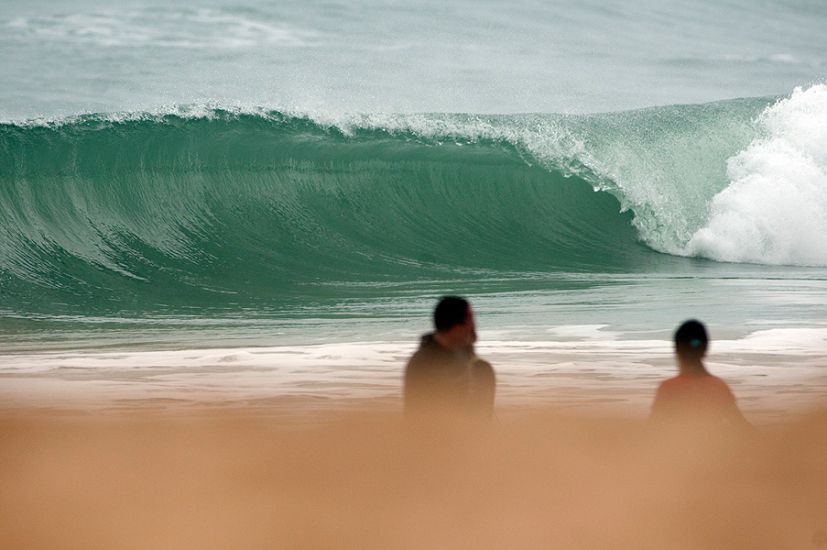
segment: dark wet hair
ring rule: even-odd
[[[464,323],[467,317],[470,305],[468,301],[463,298],[456,296],[444,296],[439,301],[434,311],[433,316],[434,325],[437,331],[445,331],[456,325]]]
[[[692,357],[701,357],[705,354],[708,344],[708,335],[705,326],[700,322],[696,320],[688,320],[681,325],[676,331],[674,335],[675,348],[678,355]]]

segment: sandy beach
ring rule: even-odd
[[[318,414],[308,424],[262,417],[243,409],[221,411],[64,415],[27,410],[5,411],[0,421],[0,545],[4,548],[70,549],[223,548],[357,548],[361,549],[514,548],[702,548],[799,549],[824,547],[827,535],[827,412],[798,416],[748,434],[677,425],[656,431],[641,421],[608,416],[585,416],[544,409],[524,409],[488,425],[433,420],[420,424],[403,421],[398,412],[365,406],[365,411]]]

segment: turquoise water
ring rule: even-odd
[[[9,353],[1,374],[16,379],[44,358],[17,354],[49,350],[70,355],[46,379],[63,380],[61,369],[91,369],[87,355],[72,364],[72,352],[132,351],[107,357],[101,379],[125,376],[144,353],[213,348],[244,350],[293,345],[326,372],[314,345],[404,346],[425,329],[435,297],[447,292],[467,294],[477,307],[482,339],[503,342],[486,350],[510,363],[502,371],[515,394],[531,353],[509,354],[507,342],[603,341],[616,352],[641,341],[626,373],[638,382],[668,369],[668,332],[692,315],[704,319],[729,349],[761,351],[756,335],[774,329],[789,330],[769,355],[746,366],[763,368],[787,352],[818,361],[827,293],[827,74],[826,8],[819,2],[642,3],[586,2],[567,4],[423,3],[366,2],[274,5],[248,2],[125,2],[116,8],[99,2],[4,2],[0,9],[0,346]],[[601,372],[612,365],[580,354],[570,371]],[[376,363],[377,379],[393,378],[404,354]],[[273,368],[292,368],[287,356],[278,356]],[[184,370],[191,358],[168,356]],[[653,349],[667,358],[647,361]],[[311,383],[324,388],[321,373]]]

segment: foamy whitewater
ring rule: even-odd
[[[765,110],[758,119],[762,133],[744,150],[729,159],[727,172],[730,184],[711,200],[708,222],[691,238],[686,252],[722,261],[827,266],[827,95],[827,87],[819,85],[804,91],[798,87],[790,97]]]
[[[496,363],[502,404],[605,402],[644,412],[657,381],[673,372],[670,332],[691,316],[707,322],[714,338],[710,366],[729,381],[749,414],[775,417],[824,395],[827,287],[827,9],[820,2],[714,3],[663,2],[536,5],[421,2],[414,6],[369,0],[319,6],[298,2],[128,2],[116,8],[99,1],[11,2],[0,5],[0,397],[0,405],[130,407],[140,403],[263,402],[277,396],[366,397],[395,401],[405,358],[428,325],[435,298],[448,292],[468,295],[479,315],[480,352]]]

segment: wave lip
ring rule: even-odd
[[[710,201],[708,222],[694,234],[686,246],[686,254],[722,261],[780,265],[827,266],[827,85],[821,84],[805,89],[797,88],[791,96],[766,109],[758,120],[763,132],[743,151],[729,160],[727,173],[731,183]]]

